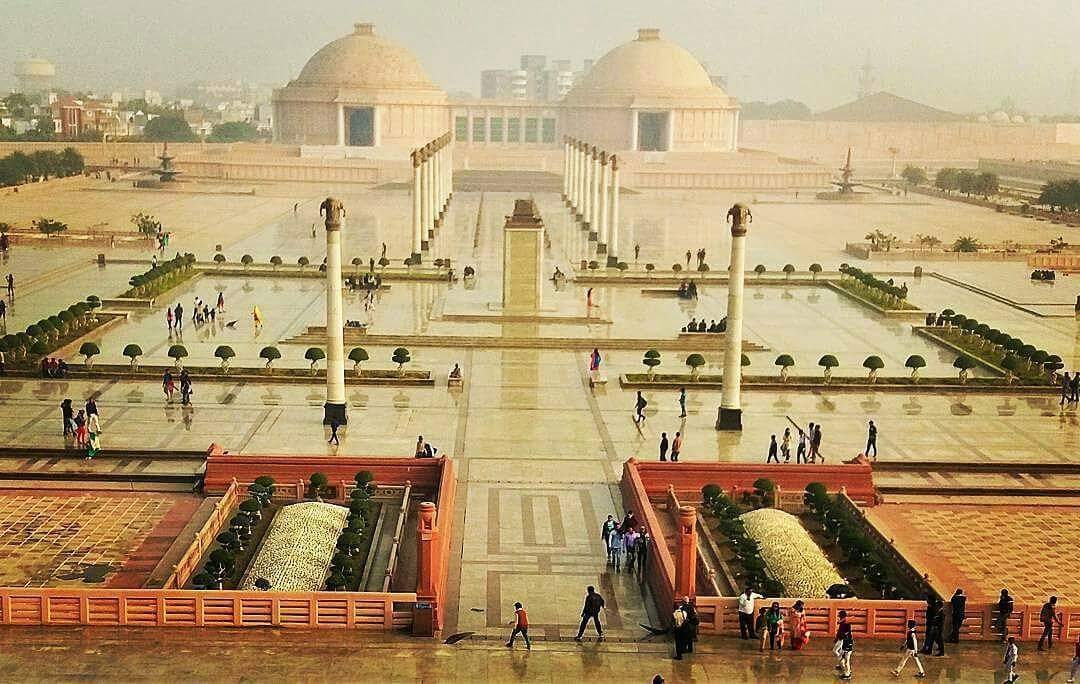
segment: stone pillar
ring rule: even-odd
[[[579,141],[578,150],[578,165],[579,171],[577,204],[575,208],[576,212],[576,218],[578,222],[583,222],[585,217],[584,210],[585,210],[587,179],[586,146],[585,142]]]
[[[619,249],[619,169],[616,155],[612,155],[609,161],[611,177],[609,192],[609,209],[607,222],[609,235],[608,248],[608,264],[618,263]]]
[[[732,142],[731,151],[734,152],[738,150],[740,118],[740,110],[736,109],[732,115],[733,119],[732,130]]]
[[[743,205],[737,203],[728,210],[727,217],[732,223],[731,231],[732,239],[731,254],[728,275],[728,299],[721,403],[716,424],[718,430],[741,430],[741,369],[745,260],[747,225],[753,219],[749,209]]]
[[[590,177],[589,200],[589,210],[586,219],[589,229],[589,241],[597,241],[599,237],[599,197],[601,168],[599,158],[599,152],[596,146],[591,146],[589,158]]]
[[[344,105],[339,102],[337,109],[337,146],[343,146],[346,144],[346,130]]]
[[[420,503],[417,536],[417,584],[416,589],[417,603],[426,606],[426,610],[421,610],[419,604],[414,610],[414,625],[413,634],[419,636],[431,636],[434,632],[438,617],[432,613],[431,605],[439,599],[436,593],[437,578],[440,571],[440,560],[438,556],[438,530],[436,526],[436,507],[434,503],[426,501]]]
[[[608,227],[608,187],[610,180],[607,152],[601,151],[599,159],[599,173],[597,214],[598,218],[598,236],[597,253],[602,255],[607,253],[609,236]]]
[[[412,206],[411,257],[415,263],[420,264],[422,251],[427,247],[422,231],[421,172],[420,150],[414,150],[410,153],[412,164]]]
[[[430,194],[427,187],[428,179],[428,149],[426,145],[417,152],[418,154],[420,163],[419,170],[419,181],[418,185],[421,204],[421,230],[422,250],[427,251],[430,247],[429,239],[434,236],[430,232],[431,220]]]
[[[562,198],[564,202],[567,200],[569,184],[569,139],[564,136],[563,145],[563,150],[564,154],[563,165],[562,194]]]
[[[515,201],[513,214],[507,217],[503,231],[504,266],[503,271],[503,295],[502,302],[504,314],[535,314],[541,310],[543,287],[543,236],[544,226],[532,199],[519,199]]]
[[[437,211],[437,202],[435,197],[434,176],[434,159],[435,151],[432,143],[428,143],[426,147],[428,151],[425,167],[425,189],[429,205],[428,222],[427,229],[429,241],[435,238],[435,234]]]
[[[675,566],[675,602],[679,601],[684,597],[695,598],[696,592],[696,557],[697,553],[696,526],[696,516],[695,509],[689,506],[680,506],[678,513],[677,548],[677,556]]]
[[[325,214],[327,268],[326,272],[327,284],[326,328],[327,332],[327,398],[324,407],[324,424],[330,424],[332,420],[342,424],[347,423],[346,399],[345,394],[342,285],[341,262],[341,226],[345,211],[340,201],[327,197],[320,207],[320,214]]]
[[[666,151],[673,151],[675,142],[675,122],[676,114],[675,110],[670,110],[668,114],[667,129],[666,133],[667,143]]]

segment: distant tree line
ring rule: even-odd
[[[1080,179],[1072,179],[1068,180],[1057,180],[1046,183],[1042,188],[1039,199],[1040,204],[1050,206],[1052,210],[1062,209],[1070,211],[1080,211]]]
[[[946,167],[938,171],[935,178],[935,186],[947,193],[956,191],[967,196],[977,195],[988,198],[999,193],[999,180],[996,174],[984,172],[980,173],[965,169],[958,169]]]
[[[741,104],[740,118],[754,120],[808,120],[813,117],[810,108],[802,102],[786,99],[772,103],[757,101]]]
[[[28,154],[16,151],[0,159],[0,186],[8,186],[21,184],[39,178],[46,180],[53,177],[65,177],[82,173],[84,169],[84,161],[82,155],[73,148],[69,147],[61,152],[41,150]]]

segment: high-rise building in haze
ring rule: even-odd
[[[570,60],[552,60],[549,65],[547,56],[541,55],[522,55],[518,69],[499,69],[485,70],[481,72],[481,99],[501,99],[535,101],[558,101],[568,92],[578,78],[586,72],[592,61],[587,59],[582,71],[574,72]]]

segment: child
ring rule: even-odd
[[[909,659],[914,659],[918,670],[916,678],[924,678],[926,675],[923,666],[919,657],[919,650],[916,632],[916,620],[907,620],[907,631],[902,649],[904,653],[898,665],[892,672],[894,676],[899,677],[906,665]]]
[[[1009,635],[1003,657],[1003,662],[1006,672],[1005,684],[1009,684],[1016,681],[1019,677],[1016,671],[1016,667],[1018,659],[1018,648],[1015,637]]]
[[[851,659],[853,652],[853,636],[850,627],[843,635],[841,641],[840,672],[841,670],[840,680],[849,680],[852,678]]]

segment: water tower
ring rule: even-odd
[[[25,93],[31,93],[49,90],[52,86],[56,73],[55,66],[47,60],[39,58],[31,58],[15,63],[14,75],[17,79],[19,91]]]

